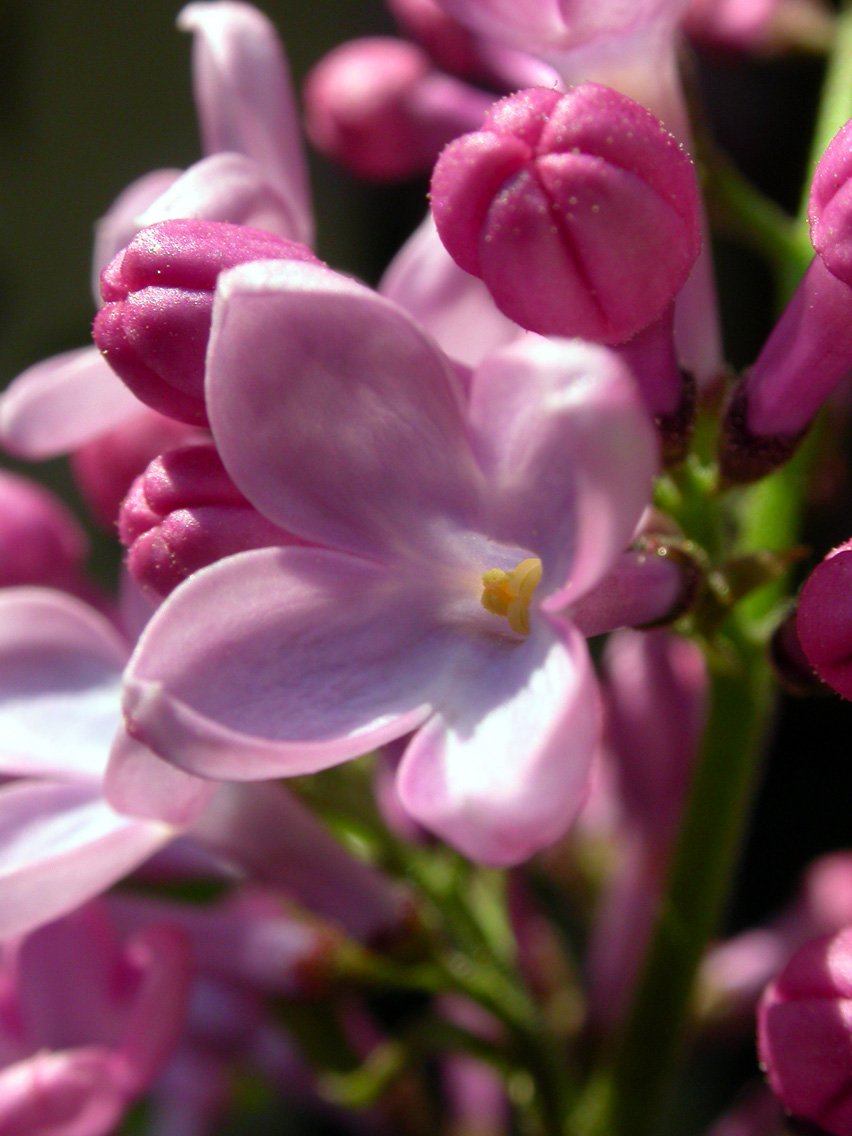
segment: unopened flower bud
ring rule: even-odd
[[[380,37],[356,40],[339,46],[324,57],[308,76],[304,91],[307,132],[318,148],[359,176],[388,182],[428,172],[444,144],[476,126],[493,100],[487,94],[433,68],[428,56],[418,47],[400,40]]]
[[[228,476],[212,444],[196,444],[171,451],[156,458],[134,484],[123,505],[119,520],[119,536],[128,550],[128,570],[146,594],[157,600],[166,596],[191,573],[223,557],[247,549],[302,542],[266,519],[247,501]]]
[[[832,1136],[852,1135],[852,928],[848,927],[834,935],[812,941],[799,950],[765,992],[758,1013],[758,1044],[760,1059],[773,1090],[791,1114],[817,1125]]]
[[[0,474],[0,587],[32,584],[63,588],[78,580],[87,549],[85,535],[69,510],[47,490],[36,483],[3,470]]]
[[[797,607],[796,626],[799,640],[808,660],[821,679],[845,698],[852,700],[852,539],[832,551],[812,573],[802,590]]]
[[[838,132],[820,160],[813,180],[809,208],[811,238],[817,253],[755,362],[734,392],[724,421],[720,453],[722,477],[732,483],[753,481],[771,472],[792,455],[822,404],[852,367],[852,181],[852,121]]]
[[[221,222],[173,219],[143,229],[101,274],[101,287],[105,304],[96,317],[93,328],[95,343],[113,368],[141,401],[166,415],[196,425],[207,424],[203,390],[204,366],[215,284],[221,270],[254,260],[287,259],[317,262],[307,247],[267,232]]]
[[[548,335],[578,336],[606,344],[621,344],[661,317],[686,280],[701,244],[698,190],[691,160],[679,143],[651,113],[619,92],[588,82],[563,94],[553,89],[531,88],[497,102],[487,114],[482,130],[455,140],[442,153],[432,179],[432,208],[440,236],[460,267],[484,280],[500,310],[527,329]]]

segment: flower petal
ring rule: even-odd
[[[91,1046],[86,1048],[55,1052],[43,1051],[0,1070],[0,1134],[10,1136],[14,1133],[37,1133],[41,1136],[107,1136],[115,1131],[127,1102],[123,1089],[118,1083],[119,1071],[112,1053],[106,1048]]]
[[[118,734],[113,745],[104,780],[103,791],[108,802],[119,812],[139,818],[151,819],[182,827],[191,823],[204,809],[217,787],[214,783],[196,777],[161,759],[145,746],[131,737],[122,729]]]
[[[600,580],[627,545],[650,498],[652,480],[658,464],[658,445],[653,426],[634,381],[618,357],[606,349],[577,341],[529,336],[490,355],[473,375],[470,413],[481,460],[493,492],[488,495],[493,504],[492,531],[500,538],[537,552],[543,562],[542,593],[553,592],[546,605],[552,611],[572,601]]]
[[[244,154],[256,161],[299,222],[294,238],[310,245],[313,227],[307,172],[296,104],[287,62],[272,23],[259,11],[247,3],[227,2],[206,3],[198,2],[187,5],[178,16],[178,27],[195,35],[193,66],[195,96],[205,150],[209,155],[226,150]]]
[[[44,360],[27,369],[14,380],[0,400],[0,441],[14,455],[37,460],[64,454],[120,424],[137,412],[141,405],[115,374],[94,346],[73,350]]]
[[[103,801],[99,784],[72,783],[62,784],[23,781],[0,788],[0,937],[21,934],[59,917],[101,892],[144,861],[172,836],[172,830],[164,825],[134,820],[117,814]]]
[[[0,772],[30,775],[54,775],[61,778],[100,778],[120,709],[120,673],[127,656],[127,646],[104,617],[71,596],[46,589],[16,588],[0,592]]]
[[[468,443],[458,382],[447,360],[402,310],[362,285],[320,266],[286,261],[260,261],[223,273],[218,283],[207,365],[208,413],[219,452],[234,481],[253,504],[271,520],[307,540],[380,559],[404,549],[432,552],[437,528],[455,523],[466,529],[480,506],[481,478]]]
[[[487,353],[522,333],[521,329],[498,310],[483,282],[461,269],[449,255],[439,237],[430,213],[390,264],[379,285],[380,292],[413,315],[451,358],[475,366]]]
[[[518,864],[562,835],[582,805],[586,794],[592,756],[598,742],[600,719],[597,688],[583,637],[572,627],[540,619],[528,639],[520,643],[505,640],[481,641],[469,657],[465,684],[454,689],[441,705],[440,710],[414,737],[402,761],[398,785],[403,803],[412,815],[472,859],[497,866]]]
[[[444,681],[444,664],[458,633],[435,622],[435,602],[421,582],[399,581],[383,567],[336,552],[309,548],[272,548],[241,553],[201,570],[171,594],[151,620],[126,671],[125,709],[130,732],[162,756],[191,772],[210,778],[246,780],[305,773],[330,766],[407,732],[423,721]]]
[[[233,223],[269,231],[290,239],[297,239],[301,229],[299,218],[294,214],[292,204],[282,199],[256,161],[241,154],[227,152],[214,154],[193,164],[136,218],[138,224],[126,243],[142,228],[165,220],[192,218]]]

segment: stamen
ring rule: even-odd
[[[511,629],[524,637],[529,633],[529,605],[542,574],[541,560],[537,558],[529,558],[520,562],[515,568],[508,572],[498,569],[490,569],[482,575],[483,590],[480,603],[490,613],[506,618]]]

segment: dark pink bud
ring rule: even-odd
[[[833,1136],[852,1136],[852,928],[848,927],[835,935],[810,942],[796,953],[764,995],[758,1013],[758,1044],[760,1059],[771,1086],[787,1110]]]
[[[429,171],[443,145],[477,125],[493,99],[480,91],[434,69],[427,55],[414,45],[391,38],[371,38],[347,42],[326,55],[308,76],[304,90],[307,132],[317,148],[361,177],[387,181],[410,177]]]
[[[24,478],[5,471],[0,471],[0,587],[31,584],[65,588],[78,580],[87,549],[86,537],[70,511],[46,489]]]
[[[608,344],[621,344],[662,316],[686,279],[700,249],[699,196],[691,159],[678,142],[648,110],[613,90],[589,82],[563,93],[538,87],[522,91],[498,102],[488,113],[481,131],[453,141],[440,156],[432,181],[432,208],[439,233],[451,255],[463,269],[483,279],[501,311],[524,327],[543,334],[578,336]]]
[[[464,75],[474,74],[482,70],[476,41],[472,33],[447,14],[432,0],[387,0],[387,5],[401,29],[424,48],[439,67],[453,74]]]
[[[143,402],[166,415],[196,425],[206,424],[203,388],[205,358],[214,291],[219,271],[247,262],[268,259],[317,260],[307,247],[267,232],[221,222],[182,219],[162,222],[142,230],[102,273],[101,288],[105,304],[96,316],[93,328],[95,343],[118,375]]]
[[[833,550],[812,573],[802,590],[797,607],[796,624],[800,644],[808,660],[822,680],[845,698],[852,700],[852,539]]]
[[[731,483],[757,480],[791,457],[822,404],[852,368],[852,141],[852,124],[847,123],[832,140],[818,165],[813,180],[809,206],[810,235],[817,253],[756,361],[736,389],[728,407],[723,428],[720,461],[723,477]]]
[[[122,503],[134,480],[156,456],[165,451],[209,436],[203,431],[140,405],[138,412],[119,425],[79,447],[71,456],[71,467],[77,487],[95,518],[108,529],[113,530]]]
[[[127,562],[131,575],[148,595],[156,599],[164,597],[193,572],[226,556],[249,549],[274,545],[303,543],[260,515],[232,482],[212,444],[198,444],[161,454],[136,480],[121,509],[118,528],[121,541],[129,550]]]

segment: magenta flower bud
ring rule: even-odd
[[[810,942],[799,950],[765,992],[758,1013],[758,1046],[760,1059],[772,1089],[792,1115],[814,1123],[831,1136],[852,1136],[852,926],[834,935]]]
[[[457,139],[441,154],[432,179],[432,208],[438,231],[450,254],[463,269],[484,280],[500,310],[527,329],[548,335],[578,336],[605,344],[621,344],[662,316],[686,280],[701,244],[698,190],[691,160],[679,143],[651,113],[625,96],[590,82],[561,93],[553,89],[531,88],[497,102],[487,114],[482,131]]]
[[[153,599],[163,598],[194,571],[235,552],[274,545],[303,543],[266,519],[246,499],[232,482],[212,444],[197,444],[170,451],[156,458],[135,482],[122,507],[119,519],[119,537],[128,550],[127,568],[145,593]]]
[[[137,404],[137,410],[122,422],[80,446],[71,454],[71,469],[78,489],[95,518],[103,525],[113,531],[121,505],[134,480],[156,456],[163,452],[208,437],[204,431]]]
[[[474,35],[441,9],[435,0],[387,0],[387,5],[402,31],[422,46],[441,69],[457,75],[468,75],[481,71],[480,55]]]
[[[0,471],[0,587],[31,584],[63,588],[77,582],[87,550],[86,537],[69,510],[47,490],[33,482],[5,471]]]
[[[822,680],[845,698],[852,700],[852,538],[832,551],[812,573],[802,590],[797,607],[796,624],[800,644],[808,660]]]
[[[93,334],[97,347],[134,394],[153,409],[193,425],[207,424],[203,391],[204,363],[216,280],[221,270],[255,260],[282,259],[317,262],[307,247],[264,231],[224,223],[188,219],[162,222],[142,230],[102,273],[101,286],[105,304],[94,319]]]
[[[386,182],[428,172],[444,144],[478,125],[493,100],[489,95],[434,69],[427,55],[418,47],[397,39],[376,37],[348,42],[331,51],[310,71],[304,90],[307,132],[318,149],[360,176]]]
[[[847,123],[832,140],[820,161],[813,180],[809,208],[811,238],[817,253],[752,368],[745,376],[732,397],[723,426],[720,460],[723,477],[733,483],[755,480],[772,471],[792,455],[821,405],[852,368],[852,181],[852,123]]]

